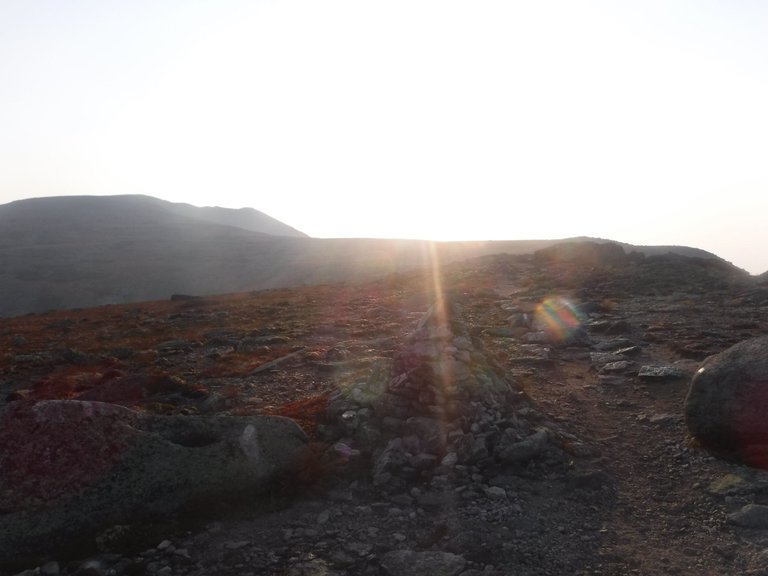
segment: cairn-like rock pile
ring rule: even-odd
[[[485,477],[493,477],[509,466],[525,467],[533,460],[562,461],[562,451],[558,445],[557,435],[521,389],[506,378],[502,369],[483,353],[481,343],[471,337],[460,321],[458,305],[441,299],[426,314],[389,366],[380,365],[366,381],[353,384],[335,393],[329,402],[328,413],[332,424],[326,432],[339,441],[335,445],[340,453],[370,455],[374,484],[388,491],[396,491],[415,483],[427,483],[436,488],[446,488],[456,480],[456,475],[480,473]]]

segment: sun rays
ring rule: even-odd
[[[433,309],[437,332],[445,342],[441,342],[443,349],[453,343],[447,341],[452,334],[450,324],[448,308],[443,287],[442,269],[436,242],[430,241],[426,243],[427,272],[431,280],[431,295],[434,302]],[[453,368],[446,359],[440,363],[436,373],[445,392],[451,391],[455,386]]]

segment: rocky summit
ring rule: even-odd
[[[768,473],[760,456],[766,432],[762,418],[768,285],[721,261],[676,255],[625,254],[621,247],[576,243],[530,256],[492,256],[356,282],[45,313],[0,320],[0,574],[322,576],[438,574],[456,576],[768,574]]]

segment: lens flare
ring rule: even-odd
[[[564,298],[555,296],[547,298],[537,306],[535,314],[536,324],[546,331],[554,341],[562,341],[567,340],[575,335],[584,323],[585,317],[575,304]]]

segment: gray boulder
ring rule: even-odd
[[[749,504],[744,506],[739,510],[729,515],[729,520],[734,524],[742,527],[760,529],[768,529],[768,506],[756,504]]]
[[[768,349],[768,337],[760,337],[739,343],[721,353],[706,359],[692,379],[685,403],[685,417],[688,430],[703,446],[728,457],[758,467],[768,467],[768,460],[752,456],[765,454],[768,447]]]
[[[510,429],[506,429],[497,448],[497,456],[503,462],[511,463],[528,461],[540,455],[547,449],[549,442],[550,434],[547,429],[542,428],[521,441],[516,442],[509,439],[514,437],[514,432]]]
[[[280,475],[289,472],[307,444],[307,437],[294,421],[281,417],[183,416],[159,416],[141,413],[111,404],[70,400],[13,403],[0,412],[0,565],[15,565],[41,561],[90,547],[98,534],[115,525],[171,520],[175,514],[235,499],[249,499],[268,487]]]

